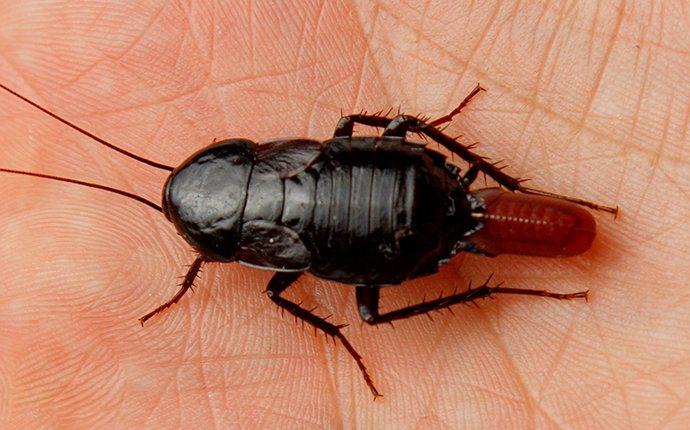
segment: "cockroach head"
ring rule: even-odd
[[[173,171],[166,181],[163,192],[162,205],[164,216],[172,222],[180,235],[202,255],[210,260],[223,261],[233,261],[239,245],[243,212],[247,196],[247,190],[255,155],[255,143],[244,139],[230,139],[215,143],[195,153]]]

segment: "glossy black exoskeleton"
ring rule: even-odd
[[[236,261],[250,266],[282,272],[310,272],[319,277],[356,285],[388,285],[435,272],[440,262],[451,257],[460,238],[477,227],[480,221],[471,217],[473,202],[472,195],[465,191],[461,179],[440,153],[395,137],[343,137],[321,142],[306,140],[284,140],[258,145],[243,139],[232,139],[216,143],[192,156],[173,172],[166,183],[163,196],[163,212],[179,232],[198,252],[209,260],[227,262]]]
[[[615,209],[530,188],[443,133],[436,126],[452,119],[482,87],[477,86],[451,114],[430,122],[406,115],[352,115],[341,118],[333,138],[322,142],[304,139],[279,140],[259,145],[247,139],[229,139],[214,143],[194,154],[175,169],[126,152],[63,119],[4,86],[0,87],[102,144],[155,167],[172,171],[164,186],[162,207],[138,196],[101,185],[47,175],[8,169],[0,171],[37,176],[90,186],[133,198],[163,212],[179,233],[198,253],[175,297],[140,319],[142,323],[178,301],[191,286],[204,262],[235,262],[275,272],[265,291],[277,305],[329,335],[338,338],[354,358],[374,396],[379,395],[359,355],[341,332],[342,325],[333,324],[281,296],[303,273],[356,286],[357,307],[363,320],[370,324],[389,322],[498,293],[522,294],[567,299],[586,296],[586,292],[561,294],[540,290],[522,290],[488,285],[488,281],[474,289],[384,313],[378,312],[379,288],[434,273],[460,251],[490,255],[512,253],[553,257],[575,255],[587,250],[595,236],[594,218],[582,206],[615,213]],[[409,131],[430,138],[471,164],[463,176],[441,153],[406,139]],[[507,190],[492,187],[471,192],[470,186],[481,171]],[[352,137],[353,126],[357,123],[385,129],[381,136]]]

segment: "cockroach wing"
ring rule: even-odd
[[[310,166],[322,152],[322,146],[318,141],[303,139],[287,139],[264,143],[259,146],[258,159],[255,167],[258,173],[273,172],[277,173],[281,179],[292,177],[300,173]]]
[[[287,227],[279,225],[269,221],[256,220],[245,223],[243,227],[239,254],[238,252],[239,262],[246,265],[263,269],[286,272],[307,270],[311,263],[311,254],[302,241],[297,233]]]

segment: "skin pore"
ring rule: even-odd
[[[351,323],[343,332],[360,352],[384,398],[374,401],[345,349],[281,313],[263,292],[272,273],[234,265],[207,264],[195,289],[170,310],[140,326],[136,319],[170,298],[195,255],[159,213],[122,197],[66,184],[2,174],[0,220],[0,428],[194,427],[539,428],[678,428],[688,421],[690,374],[690,268],[687,263],[690,179],[688,14],[680,4],[614,3],[400,2],[161,2],[81,3],[1,1],[0,80],[97,135],[147,158],[174,165],[217,138],[329,137],[342,113],[396,109],[437,117],[451,110],[479,81],[488,91],[477,96],[446,130],[466,144],[479,141],[478,152],[507,163],[510,174],[532,178],[535,187],[621,207],[619,219],[598,213],[598,235],[590,252],[570,259],[459,256],[438,274],[383,291],[383,308],[391,309],[485,280],[491,273],[506,286],[568,292],[590,289],[589,301],[562,302],[530,297],[502,296],[443,312],[375,328],[360,325],[352,288],[306,276],[286,295],[338,323]],[[0,165],[106,184],[159,201],[165,173],[116,154],[8,95],[0,93]]]

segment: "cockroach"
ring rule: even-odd
[[[476,288],[382,313],[378,311],[380,288],[434,273],[460,251],[490,256],[506,253],[550,257],[575,256],[587,250],[595,238],[596,222],[587,208],[617,214],[616,208],[523,186],[524,181],[506,174],[502,168],[446,134],[437,127],[451,121],[483,88],[478,84],[453,112],[429,122],[417,116],[360,113],[340,117],[333,138],[322,141],[307,139],[283,139],[261,144],[240,137],[214,142],[173,168],[122,149],[77,126],[4,85],[0,88],[101,144],[145,164],[170,172],[162,192],[162,205],[126,191],[74,179],[5,168],[1,172],[40,177],[95,188],[128,197],[162,213],[197,254],[175,297],[140,318],[141,324],[179,301],[191,287],[203,264],[210,262],[234,262],[275,272],[264,291],[276,305],[342,343],[356,363],[374,398],[380,396],[361,358],[342,332],[343,325],[334,324],[282,296],[304,273],[354,286],[359,316],[370,325],[386,323],[496,294],[519,294],[560,299],[587,298],[587,291],[564,294],[540,290],[506,288],[486,281]],[[463,173],[441,153],[407,138],[411,132],[436,142],[468,163],[469,168]],[[383,129],[381,136],[352,136],[355,123]],[[470,190],[480,172],[494,180],[500,187]]]

